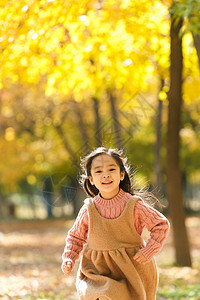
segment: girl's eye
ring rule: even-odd
[[[110,170],[110,171],[114,171],[116,169],[113,168],[111,169]]]
[[[94,173],[101,173],[101,171],[99,170]]]

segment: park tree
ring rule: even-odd
[[[42,110],[43,120],[47,123],[51,123],[57,134],[61,139],[68,155],[76,160],[76,156],[67,132],[66,124],[69,120],[69,111],[74,111],[82,140],[89,144],[80,109],[81,102],[89,103],[92,99],[96,99],[94,111],[98,113],[97,105],[105,98],[110,105],[108,106],[114,122],[117,147],[122,147],[122,140],[117,112],[117,108],[122,101],[126,101],[139,91],[149,89],[147,81],[155,75],[155,88],[157,79],[155,65],[157,58],[149,59],[153,50],[159,46],[163,51],[161,64],[165,64],[164,54],[168,51],[166,46],[167,20],[162,20],[162,15],[167,9],[157,0],[153,6],[149,1],[135,2],[133,6],[131,2],[120,1],[116,4],[109,2],[86,1],[80,5],[73,2],[43,1],[30,2],[22,1],[18,3],[13,1],[1,6],[1,17],[2,23],[1,32],[2,46],[1,66],[1,86],[3,91],[11,87],[18,89],[20,85],[32,91],[37,87],[38,94],[35,91],[35,99],[41,99],[36,102],[38,107]],[[26,96],[30,99],[29,111],[33,122],[38,129],[42,123],[34,103],[33,97]],[[163,25],[161,30],[157,21],[151,16],[156,12]],[[100,128],[100,119],[98,116],[96,128]],[[24,102],[24,98],[18,98],[18,103]],[[141,4],[144,14],[140,15]],[[163,42],[159,41],[164,32]],[[40,92],[42,97],[37,98]]]
[[[33,173],[42,175],[46,173],[55,171],[52,166],[59,166],[69,159],[75,166],[79,166],[79,156],[87,152],[89,148],[106,141],[102,133],[107,119],[111,120],[114,129],[111,133],[115,137],[112,146],[123,147],[125,134],[132,136],[129,149],[137,150],[139,156],[142,152],[140,146],[136,147],[136,143],[152,144],[155,140],[155,135],[149,129],[154,121],[156,112],[159,111],[157,126],[157,154],[158,178],[161,172],[159,167],[160,155],[160,132],[162,104],[167,108],[167,95],[169,88],[170,45],[169,38],[170,25],[169,10],[169,1],[152,1],[148,0],[128,1],[103,1],[85,0],[80,3],[75,1],[41,0],[27,2],[26,0],[18,1],[11,0],[0,4],[1,25],[0,30],[1,51],[0,64],[1,111],[2,115],[1,149],[5,153],[7,148],[13,156],[13,160],[7,159],[11,168],[20,156],[20,160],[17,163],[18,169],[26,156],[27,161],[22,164],[24,171],[20,174],[14,168],[12,182],[16,184],[24,175],[33,185],[35,178]],[[195,93],[198,88],[193,79],[189,89],[184,89],[184,97],[188,97],[188,93]],[[185,76],[193,76],[193,64],[189,63],[185,68]],[[151,107],[156,103],[156,108],[148,112],[148,118],[144,106],[148,98]],[[181,90],[171,85],[169,97],[172,97],[174,87],[179,94]],[[137,111],[139,94],[145,94],[140,99],[140,115]],[[4,175],[3,185],[10,177],[8,170]],[[180,127],[179,120],[176,124],[176,139]],[[150,150],[148,154],[143,155],[143,159],[150,160]],[[146,130],[138,130],[140,121]],[[188,42],[183,48],[187,53]],[[146,117],[141,118],[141,110]],[[123,126],[128,130],[123,133]],[[124,119],[123,114],[130,117]],[[169,103],[176,104],[175,100]],[[178,206],[183,204],[180,200]],[[192,52],[191,59],[195,56]],[[177,56],[177,61],[182,56]]]
[[[176,26],[174,20],[172,20],[170,35],[171,37],[171,59],[170,76],[171,84],[170,82],[169,101],[168,120],[167,143],[167,189],[170,213],[172,220],[174,232],[174,242],[176,250],[176,260],[179,265],[191,265],[190,253],[186,227],[185,226],[185,216],[183,204],[182,188],[179,151],[180,153],[180,139],[179,135],[181,123],[182,92],[182,45],[179,33],[181,26],[181,21]]]
[[[174,230],[174,241],[176,252],[176,260],[179,265],[191,265],[191,261],[189,244],[186,227],[185,226],[185,214],[183,204],[183,199],[182,176],[180,165],[180,139],[181,119],[183,96],[183,54],[182,37],[184,32],[192,31],[195,46],[197,51],[197,56],[199,51],[198,47],[199,33],[198,27],[199,9],[199,1],[189,1],[173,1],[170,11],[171,13],[171,27],[170,32],[171,48],[170,84],[169,99],[168,120],[167,143],[167,188],[170,211]],[[188,23],[186,26],[184,23],[184,18],[188,18]],[[184,29],[184,25],[187,29]]]

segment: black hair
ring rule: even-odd
[[[80,179],[80,183],[85,191],[88,195],[93,197],[97,195],[99,192],[95,185],[90,184],[89,176],[91,176],[91,168],[92,162],[94,158],[101,155],[106,154],[110,156],[115,159],[116,163],[118,164],[120,168],[120,172],[124,172],[124,179],[120,181],[120,183],[119,188],[126,192],[131,193],[129,194],[134,195],[141,196],[143,200],[146,200],[152,204],[157,204],[161,207],[163,206],[155,196],[145,188],[139,189],[135,188],[132,183],[132,178],[131,169],[127,162],[127,158],[124,155],[122,150],[106,148],[104,147],[98,147],[85,157],[82,159],[81,164],[83,172]]]

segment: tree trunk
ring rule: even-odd
[[[58,126],[55,126],[55,130],[56,128],[57,133],[60,137],[63,142],[64,146],[71,158],[72,162],[78,169],[80,168],[80,164],[76,156],[76,153],[72,150],[70,145],[65,135],[61,126],[60,125],[56,125]]]
[[[161,136],[162,118],[162,113],[163,101],[158,99],[158,110],[156,122],[156,138],[155,157],[155,168],[156,180],[155,185],[157,190],[158,187],[159,189],[161,188],[162,180],[161,159],[160,155],[161,141]],[[161,81],[160,91],[162,91],[164,85],[164,81],[162,78]]]
[[[75,113],[76,113],[78,124],[79,129],[82,139],[82,147],[84,155],[86,155],[90,152],[91,148],[89,141],[89,140],[86,128],[81,111],[79,104],[77,102],[73,101],[73,105]]]
[[[101,124],[99,112],[99,102],[97,98],[93,97],[94,107],[95,124],[95,134],[96,142],[96,146],[99,147],[102,145],[102,139],[100,125]]]
[[[3,196],[0,192],[0,219],[3,219],[4,214],[3,211],[4,213],[5,202],[3,198]]]
[[[167,143],[167,165],[166,169],[167,173],[167,190],[170,214],[172,222],[174,235],[174,242],[176,253],[176,261],[178,265],[185,266],[191,266],[191,262],[189,245],[186,227],[185,224],[185,215],[183,203],[181,176],[179,161],[180,138],[179,135],[181,120],[182,92],[182,65],[183,61],[182,50],[182,41],[178,34],[182,24],[181,20],[176,26],[174,21],[171,17],[171,27],[170,31],[171,43],[171,49],[170,86],[169,97],[168,120]]]
[[[121,130],[119,121],[118,116],[116,105],[116,102],[114,97],[112,93],[112,92],[109,93],[109,97],[111,108],[111,113],[113,121],[114,126],[114,130],[115,134],[116,144],[119,149],[122,149],[122,145]]]

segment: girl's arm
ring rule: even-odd
[[[66,243],[63,254],[62,255],[63,263],[66,264],[67,262],[71,262],[71,270],[73,267],[75,262],[78,258],[81,251],[82,251],[83,247],[86,242],[88,233],[88,216],[87,209],[86,205],[83,205],[79,212],[79,213],[72,228],[69,231],[66,239]]]
[[[142,200],[139,200],[136,202],[134,214],[135,220],[135,225],[137,232],[141,235],[145,225],[150,233],[150,238],[147,242],[146,247],[140,249],[134,258],[139,262],[143,263],[147,262],[153,258],[153,256],[159,252],[164,244],[168,234],[170,226],[169,222],[165,216],[149,205]]]

